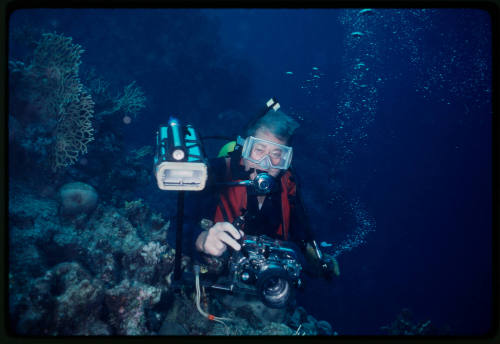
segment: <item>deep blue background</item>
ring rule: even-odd
[[[350,42],[350,24],[339,20],[347,12],[339,10],[205,10],[195,16],[191,10],[160,11],[146,10],[45,10],[15,12],[10,28],[26,23],[70,36],[85,49],[82,66],[92,66],[107,79],[122,87],[134,79],[143,88],[148,99],[147,107],[127,133],[130,147],[152,144],[156,128],[167,116],[176,115],[206,134],[221,134],[236,131],[245,123],[219,122],[216,114],[233,109],[249,116],[271,96],[277,96],[284,110],[300,121],[294,165],[303,176],[304,192],[320,241],[338,240],[334,233],[347,233],[353,228],[330,225],[327,215],[337,210],[328,207],[324,199],[331,190],[327,176],[329,166],[343,172],[337,176],[348,201],[358,197],[376,224],[376,231],[367,235],[365,244],[338,257],[342,275],[332,283],[308,280],[308,288],[298,301],[317,318],[329,321],[339,334],[375,334],[395,319],[403,307],[411,308],[417,321],[430,320],[438,328],[450,327],[452,335],[485,334],[491,325],[492,285],[491,105],[485,89],[491,89],[491,35],[477,36],[470,28],[489,33],[491,26],[487,13],[481,11],[437,10],[429,14],[407,15],[404,10],[380,11],[369,19],[373,25],[367,28],[378,55],[371,60],[371,73],[385,81],[377,86],[377,104],[371,121],[362,129],[368,136],[361,141],[354,138],[352,158],[339,168],[335,154],[318,153],[320,144],[328,152],[333,152],[347,143],[329,138],[339,112],[338,103],[349,90],[345,86],[349,81],[348,63],[359,57],[357,47]],[[301,88],[314,65],[324,73],[312,95]],[[416,91],[416,84],[443,74],[440,82],[430,82],[431,92],[424,96]],[[478,57],[484,57],[486,78],[474,69]],[[418,47],[419,64],[409,64],[412,50],[407,47]],[[177,60],[170,60],[171,67],[166,67],[170,49],[176,49]],[[315,165],[305,158],[308,152],[323,164]],[[9,58],[21,58],[22,53],[12,47]],[[193,105],[188,99],[199,96],[204,100]],[[456,60],[446,54],[458,49]],[[202,84],[190,82],[202,74]],[[172,37],[174,44],[167,45],[167,37]],[[479,40],[485,41],[478,52]]]

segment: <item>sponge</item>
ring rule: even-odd
[[[61,203],[61,213],[64,215],[75,215],[83,213],[90,213],[97,206],[98,195],[96,190],[91,185],[81,182],[72,182],[64,185],[60,188],[59,192]]]

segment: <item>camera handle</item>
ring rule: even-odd
[[[241,215],[236,217],[232,224],[238,231],[244,231],[246,221],[245,218],[248,212],[246,209],[242,208],[241,211]],[[242,245],[244,241],[244,237],[242,236],[237,242],[241,245]]]
[[[234,227],[239,230],[243,230],[245,225],[245,216],[246,216],[248,212],[246,209],[242,208],[241,211],[242,214],[241,215],[236,217],[232,224],[233,224]]]

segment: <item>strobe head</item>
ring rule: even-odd
[[[156,167],[156,174],[155,172],[158,187],[162,190],[172,190],[199,191],[204,189],[207,178],[207,168],[204,163],[174,162],[167,162],[169,161],[160,163]]]
[[[181,190],[196,191],[203,190],[205,186],[207,178],[207,169],[206,162],[198,135],[191,125],[181,126],[178,120],[174,119],[170,119],[169,124],[160,126],[157,133],[156,144],[156,152],[154,160],[154,172],[157,182],[158,187],[162,190]]]

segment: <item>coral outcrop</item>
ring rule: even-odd
[[[64,221],[58,215],[58,200],[35,197],[21,186],[14,183],[11,187],[13,194],[10,204],[10,257],[9,276],[11,321],[13,329],[22,334],[149,334],[144,318],[145,312],[151,310],[168,290],[167,276],[172,272],[174,252],[166,242],[169,222],[164,222],[163,226],[145,229],[140,233],[127,219],[125,209],[99,204],[93,213],[86,215],[85,220]],[[143,225],[147,227],[153,214],[147,207],[144,213],[149,218]],[[115,297],[125,299],[117,302]]]
[[[295,335],[332,334],[331,327],[326,321],[317,321],[302,308],[275,311],[267,308],[258,300],[230,296],[203,289],[201,306],[212,313],[232,319],[224,325],[212,322],[197,312],[194,301],[195,285],[174,285],[172,279],[175,252],[166,241],[170,222],[163,219],[161,215],[152,211],[142,199],[128,201],[118,208],[104,202],[98,203],[92,212],[73,216],[70,221],[58,212],[59,201],[56,196],[36,196],[21,184],[12,183],[10,187],[11,199],[9,206],[10,249],[9,254],[9,304],[11,329],[19,334],[30,335]],[[182,266],[189,266],[190,257],[184,256]]]

